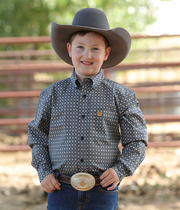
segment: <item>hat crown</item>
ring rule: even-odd
[[[79,10],[76,14],[73,20],[72,25],[77,26],[87,27],[100,29],[104,30],[108,30],[110,29],[108,21],[106,14],[102,11],[98,9],[92,8],[86,8]]]

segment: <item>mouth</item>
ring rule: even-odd
[[[85,61],[81,61],[82,64],[88,66],[93,64],[93,62]]]

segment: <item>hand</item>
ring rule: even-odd
[[[58,190],[60,190],[60,185],[61,185],[55,177],[55,175],[53,174],[48,174],[41,182],[41,186],[45,192],[46,191],[48,193],[52,193],[53,191],[57,189]]]
[[[113,184],[112,186],[107,188],[107,190],[112,190],[117,186],[120,181],[117,174],[113,168],[110,168],[104,172],[100,177],[101,181],[102,180],[100,184],[101,184],[102,187],[106,187],[112,184]]]

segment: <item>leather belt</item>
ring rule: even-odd
[[[71,184],[71,176],[63,174],[59,174],[58,179],[59,182],[62,182],[67,184]],[[100,180],[99,176],[94,176],[95,180],[95,186],[101,185],[100,184],[101,180]]]

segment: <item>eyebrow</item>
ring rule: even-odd
[[[84,43],[80,42],[78,42],[75,44],[84,45]],[[96,44],[91,45],[93,46],[100,46],[100,44],[96,43]]]

